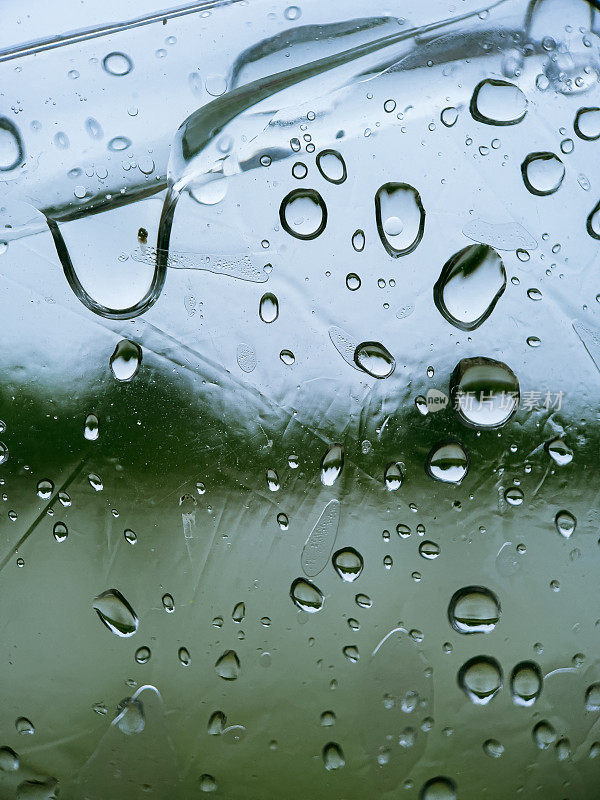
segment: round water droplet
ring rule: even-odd
[[[556,732],[553,726],[548,721],[542,720],[534,726],[532,733],[534,741],[538,748],[543,750],[546,749],[556,741]]]
[[[488,756],[492,758],[499,758],[503,755],[504,751],[504,746],[498,741],[494,739],[488,739],[483,743],[483,747],[484,753]]]
[[[525,186],[532,194],[539,196],[545,196],[553,194],[561,186],[565,173],[564,165],[560,158],[551,152],[534,152],[527,156],[520,166]]]
[[[362,229],[357,229],[354,233],[352,237],[352,246],[356,252],[362,252],[364,248],[365,244],[365,235]]]
[[[446,777],[440,776],[431,779],[426,782],[422,788],[419,796],[419,800],[457,800],[456,785],[452,780]]]
[[[217,787],[217,783],[214,777],[207,773],[205,773],[200,776],[199,784],[201,792],[211,792],[216,791]]]
[[[323,762],[327,770],[330,771],[336,770],[344,767],[346,763],[342,749],[338,743],[330,742],[323,747],[322,754]]]
[[[490,315],[506,287],[507,277],[503,262],[498,253],[488,245],[474,244],[466,247],[453,255],[444,265],[433,290],[434,303],[443,317],[460,330],[473,330],[480,326]]]
[[[11,120],[5,117],[0,117],[0,172],[6,172],[14,169],[24,162],[25,155],[24,147],[21,136],[18,129]]]
[[[36,732],[33,724],[30,720],[25,717],[18,717],[15,722],[15,727],[17,732],[21,735],[32,735]]]
[[[68,536],[68,529],[65,523],[59,521],[54,524],[53,529],[53,535],[55,539],[59,544],[65,541]]]
[[[451,625],[456,631],[463,634],[484,633],[489,633],[494,630],[500,618],[501,610],[499,601],[495,594],[487,588],[479,586],[470,586],[459,589],[452,597],[448,607],[448,618]]]
[[[482,81],[475,87],[470,104],[470,112],[476,121],[490,125],[504,126],[517,124],[524,118],[527,112],[527,99],[521,90],[515,85],[507,81],[495,79],[487,79]]]
[[[370,341],[359,344],[356,348],[354,355],[354,362],[365,372],[375,378],[382,379],[389,377],[395,371],[395,361],[393,357],[385,347],[381,343]]]
[[[217,660],[215,664],[215,670],[218,675],[225,680],[232,681],[238,678],[241,670],[240,662],[236,652],[232,650],[227,650]]]
[[[102,481],[98,475],[94,473],[90,473],[88,476],[88,481],[91,487],[96,491],[102,491],[104,487]]]
[[[342,445],[331,443],[321,461],[320,468],[320,476],[322,484],[326,486],[332,486],[338,478],[342,471],[344,462],[344,449]]]
[[[280,528],[280,529],[284,531],[288,529],[289,525],[289,520],[286,514],[281,511],[277,516],[277,522]]]
[[[542,675],[539,667],[534,661],[524,661],[516,665],[512,670],[510,683],[511,695],[514,703],[519,706],[528,707],[534,704],[541,692],[542,686]]]
[[[548,454],[557,465],[564,466],[570,463],[573,459],[573,452],[563,440],[559,437],[546,443],[545,448]]]
[[[137,543],[137,536],[133,530],[129,529],[125,529],[123,534],[125,539],[129,544],[133,546]]]
[[[347,174],[346,166],[343,158],[339,152],[331,149],[320,151],[316,158],[316,164],[322,176],[328,181],[335,184],[341,184],[346,180]]]
[[[95,598],[93,602],[93,607],[104,625],[112,632],[118,636],[123,637],[130,637],[137,631],[138,625],[138,619],[133,609],[123,595],[117,589],[112,589],[104,592]]]
[[[52,481],[48,479],[43,479],[38,482],[37,487],[37,494],[40,499],[46,500],[50,498],[54,489],[54,485]]]
[[[566,510],[561,510],[556,514],[555,521],[555,525],[558,533],[565,538],[569,539],[575,531],[577,523],[575,516]]]
[[[355,291],[359,289],[361,285],[361,280],[359,276],[355,273],[349,273],[346,277],[346,284],[347,288],[351,291]]]
[[[140,647],[135,653],[135,661],[140,664],[144,664],[148,662],[151,656],[151,650],[147,647]]]
[[[324,604],[324,596],[318,587],[312,583],[302,578],[297,578],[292,584],[290,590],[290,596],[295,605],[302,610],[311,613],[315,613],[322,609]]]
[[[260,299],[259,308],[259,315],[261,320],[266,323],[272,323],[277,320],[279,313],[279,305],[277,297],[273,294],[269,292],[264,294]]]
[[[285,231],[296,238],[303,240],[311,240],[319,236],[325,228],[327,223],[327,209],[324,201],[320,194],[313,189],[301,188],[292,191],[286,195],[280,206],[279,215],[282,226]]]
[[[469,457],[461,443],[456,440],[448,440],[438,443],[428,454],[425,467],[428,474],[433,478],[442,482],[460,484],[468,472],[469,466]]]
[[[98,417],[94,414],[89,414],[86,418],[84,428],[84,437],[89,441],[96,441],[99,437],[99,422]]]
[[[352,547],[348,547],[337,551],[333,556],[332,561],[335,570],[341,579],[345,582],[353,582],[359,577],[363,569],[364,563],[361,554]]]
[[[387,466],[384,473],[384,481],[387,491],[396,491],[401,487],[404,479],[404,475],[400,463],[396,462],[390,462]]]
[[[416,248],[422,239],[425,223],[425,212],[418,191],[409,184],[389,182],[381,186],[377,191],[375,197],[376,221],[377,227],[381,241],[388,254],[395,258],[409,254]]]
[[[461,422],[470,427],[477,428],[494,429],[504,426],[517,411],[520,395],[518,379],[508,366],[502,362],[483,357],[461,359],[450,377],[450,394],[454,408]]]
[[[473,703],[480,705],[486,705],[496,696],[502,685],[502,673],[499,663],[493,658],[486,656],[477,656],[468,660],[460,669],[458,675],[458,684]]]
[[[577,136],[586,141],[592,141],[600,138],[600,108],[596,107],[583,107],[577,111],[574,122],[574,129]]]
[[[600,682],[598,682],[590,685],[587,689],[585,695],[585,707],[587,711],[596,712],[600,711]]]
[[[419,544],[419,554],[424,558],[428,560],[434,560],[440,555],[441,549],[439,545],[432,541],[426,540]]]
[[[120,77],[129,74],[133,69],[133,62],[127,55],[121,52],[111,52],[103,58],[102,64],[106,72],[112,75]]]
[[[127,382],[132,380],[135,376],[141,363],[142,357],[142,351],[138,344],[124,338],[117,344],[113,353],[110,358],[110,366],[114,376],[119,382]]]
[[[513,486],[507,489],[504,493],[504,498],[509,505],[517,506],[522,504],[524,499],[524,495],[522,491],[519,487]]]

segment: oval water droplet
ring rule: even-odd
[[[330,742],[325,745],[322,751],[322,756],[325,767],[328,771],[336,770],[344,767],[346,763],[342,749],[338,743]]]
[[[162,598],[162,603],[164,608],[167,613],[173,613],[175,609],[174,598],[169,594],[165,594]]]
[[[117,589],[112,589],[104,592],[96,597],[93,602],[93,607],[104,625],[112,632],[118,636],[123,637],[130,637],[137,631],[138,625],[138,619],[133,609],[123,595]]]
[[[324,604],[324,596],[318,587],[312,583],[302,578],[297,578],[292,584],[290,590],[290,596],[295,605],[302,610],[311,613],[315,613],[322,609]]]
[[[358,551],[351,547],[346,547],[336,552],[333,556],[332,562],[335,570],[341,579],[345,582],[352,582],[356,580],[362,572],[364,564],[362,556]]]
[[[577,523],[575,516],[566,510],[561,510],[556,514],[555,521],[555,525],[558,533],[565,538],[569,539],[575,531]]]
[[[597,682],[590,685],[587,689],[585,695],[585,707],[587,711],[594,712],[600,711],[600,682]]]
[[[461,359],[450,377],[450,393],[455,411],[463,424],[473,428],[495,429],[504,426],[517,411],[520,394],[518,378],[507,365],[502,362],[483,357]]]
[[[347,174],[346,165],[344,160],[340,153],[332,149],[327,149],[320,152],[316,158],[316,163],[320,173],[328,181],[335,184],[341,184],[346,180]]]
[[[7,461],[7,460],[9,456],[9,452],[8,448],[5,443],[4,443],[0,441],[0,464],[2,464]]]
[[[463,634],[484,633],[489,633],[494,630],[500,618],[501,609],[499,600],[491,590],[481,586],[467,586],[455,592],[450,601],[448,608],[448,618],[451,625],[456,631]]]
[[[280,488],[280,484],[279,477],[277,473],[274,469],[267,469],[266,474],[267,486],[271,492],[277,492]]]
[[[431,779],[426,782],[422,788],[420,793],[419,800],[457,800],[456,785],[452,780],[446,777],[440,776]]]
[[[494,739],[487,739],[483,744],[483,749],[485,754],[492,758],[499,758],[503,755],[504,751],[504,746],[498,741]]]
[[[519,87],[507,81],[496,79],[484,79],[475,88],[470,103],[470,111],[474,119],[479,122],[490,125],[504,126],[517,124],[524,118],[527,112],[527,99]]]
[[[344,448],[341,444],[331,443],[322,458],[320,466],[320,476],[322,484],[326,486],[331,486],[335,483],[342,471],[344,462]]]
[[[395,258],[409,254],[418,246],[424,233],[425,213],[419,193],[415,188],[408,184],[402,183],[389,182],[381,186],[377,191],[375,197],[376,222],[379,235],[382,243],[389,255]]]
[[[365,372],[375,378],[382,379],[389,377],[395,371],[395,360],[389,352],[381,343],[370,341],[359,344],[356,349],[354,355],[354,360],[357,366]]]
[[[529,154],[522,163],[521,170],[524,183],[529,192],[537,196],[547,196],[556,192],[562,184],[565,173],[565,167],[560,158],[553,153],[544,151]]]
[[[11,171],[23,163],[25,155],[22,139],[19,131],[12,121],[5,117],[0,117],[0,172],[6,172]]]
[[[99,437],[99,422],[98,417],[94,414],[89,414],[86,418],[84,428],[84,438],[90,441],[96,441]]]
[[[596,107],[583,107],[577,111],[574,122],[574,129],[577,136],[586,141],[592,141],[600,138],[600,108]]]
[[[178,651],[178,659],[182,666],[186,667],[191,664],[191,657],[189,652],[186,647],[181,647]]]
[[[554,743],[557,737],[554,727],[547,720],[542,720],[534,726],[532,733],[534,741],[538,748],[542,750],[547,749],[550,745]]]
[[[387,491],[397,491],[402,485],[404,478],[403,471],[400,462],[390,462],[387,466],[384,473],[384,481]]]
[[[103,59],[102,64],[106,72],[114,76],[120,77],[129,74],[133,68],[133,63],[129,56],[121,52],[115,52],[108,53]]]
[[[436,543],[429,540],[424,540],[419,546],[419,554],[424,558],[428,560],[433,560],[437,558],[440,554],[441,550],[440,546]]]
[[[469,466],[469,457],[461,443],[456,440],[447,440],[441,442],[434,447],[427,456],[425,468],[427,473],[436,480],[447,483],[460,484],[468,472]]]
[[[301,188],[292,191],[286,195],[281,204],[279,212],[280,221],[283,228],[287,233],[301,240],[311,240],[319,236],[325,228],[327,223],[327,209],[324,201],[320,194],[313,189]]]
[[[518,506],[522,504],[524,499],[524,494],[520,488],[516,486],[512,486],[507,489],[504,493],[504,498],[508,504],[514,506]]]
[[[127,382],[132,380],[135,376],[138,370],[142,360],[142,351],[138,344],[124,338],[117,344],[113,353],[110,358],[110,366],[114,376],[119,382]]]
[[[36,732],[33,724],[28,718],[24,717],[18,717],[15,722],[15,728],[17,732],[21,735],[32,735]]]
[[[528,707],[534,704],[541,692],[542,686],[542,675],[539,667],[534,661],[524,661],[517,664],[512,670],[510,683],[511,695],[514,703],[519,706]]]
[[[57,520],[53,527],[53,535],[55,539],[58,543],[64,542],[68,536],[68,529],[65,523]]]
[[[460,669],[458,675],[458,684],[473,703],[480,705],[486,705],[496,696],[502,685],[502,673],[499,663],[493,658],[486,656],[477,656],[468,660]]]
[[[454,107],[447,107],[442,110],[440,116],[441,122],[447,127],[453,127],[456,122],[458,118],[458,110]]]
[[[264,293],[260,300],[259,307],[259,315],[261,320],[266,323],[272,323],[277,320],[279,313],[279,305],[277,297],[272,293]]]
[[[507,277],[503,262],[496,250],[486,244],[476,244],[468,246],[456,253],[446,262],[434,287],[433,294],[435,305],[444,318],[460,330],[473,330],[480,326],[491,314],[506,287]]]
[[[548,442],[545,443],[545,448],[548,454],[557,465],[564,466],[572,462],[573,458],[573,452],[569,446],[559,437],[557,437]]]
[[[352,237],[352,246],[356,252],[362,252],[364,248],[365,244],[365,235],[363,230],[357,229],[354,233]]]
[[[50,498],[54,489],[54,485],[52,481],[48,479],[43,479],[38,482],[37,487],[37,496],[41,499],[46,500]]]
[[[231,650],[227,650],[218,658],[215,664],[215,670],[218,675],[225,680],[232,681],[238,678],[241,670],[241,667],[239,659],[235,651]]]
[[[140,664],[144,664],[148,662],[151,656],[151,650],[147,647],[144,646],[137,649],[135,653],[135,661]]]

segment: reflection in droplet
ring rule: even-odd
[[[444,318],[460,330],[473,330],[480,326],[490,315],[506,287],[507,277],[503,262],[498,253],[490,245],[475,244],[470,245],[456,253],[446,262],[434,287],[433,292],[435,305]]]
[[[328,181],[335,184],[341,184],[346,180],[347,174],[346,165],[343,158],[339,152],[331,149],[320,151],[316,158],[316,163],[320,173]]]
[[[544,151],[529,154],[522,163],[521,170],[524,183],[529,192],[538,196],[545,196],[553,194],[561,186],[565,173],[565,167],[560,158],[553,153]]]
[[[86,418],[84,428],[84,438],[89,441],[96,441],[99,437],[99,422],[98,417],[94,414],[89,414]]]
[[[327,209],[324,201],[320,194],[313,189],[301,188],[292,191],[286,195],[281,204],[279,214],[282,226],[285,231],[296,238],[303,240],[310,240],[319,236],[325,228],[327,223]]]
[[[354,360],[357,366],[365,372],[375,378],[382,379],[389,377],[395,371],[395,361],[393,357],[385,347],[380,342],[368,341],[358,345],[354,354]]]
[[[235,651],[231,650],[227,650],[218,658],[215,664],[215,670],[218,675],[225,680],[232,681],[238,678],[241,670],[240,661]]]
[[[494,429],[504,426],[517,411],[520,396],[518,379],[509,367],[502,362],[483,357],[461,359],[450,377],[450,393],[454,408],[460,420],[467,426],[475,428]]]
[[[280,489],[280,483],[278,475],[275,469],[267,469],[266,474],[267,485],[270,491],[275,492]]]
[[[359,577],[363,569],[363,559],[360,553],[352,547],[347,547],[337,551],[333,556],[332,561],[335,570],[341,579],[345,582],[353,582]]]
[[[322,458],[320,466],[320,476],[322,484],[326,486],[332,486],[338,478],[342,471],[344,462],[344,448],[341,444],[331,443]]]
[[[518,486],[513,486],[506,489],[504,493],[504,498],[508,504],[514,506],[518,506],[522,504],[524,499],[524,493]]]
[[[162,603],[164,608],[167,613],[173,613],[175,609],[174,598],[169,594],[165,594],[162,598]]]
[[[470,104],[470,110],[474,119],[485,124],[502,126],[518,124],[527,114],[527,99],[521,90],[515,85],[507,81],[495,79],[487,79],[482,81],[475,87]]]
[[[502,673],[499,663],[493,658],[486,656],[477,656],[468,660],[460,669],[458,675],[458,684],[473,703],[480,705],[485,705],[491,701],[499,691],[502,685]]]
[[[442,482],[460,484],[468,472],[469,466],[468,454],[458,440],[446,440],[436,445],[429,453],[426,460],[426,471],[433,478]]]
[[[451,625],[456,631],[463,634],[484,633],[489,633],[494,630],[499,620],[501,611],[499,600],[491,590],[480,586],[469,586],[460,589],[452,596],[448,608],[448,618]]]
[[[141,363],[142,357],[142,351],[138,344],[124,338],[117,344],[113,353],[110,358],[110,366],[114,376],[119,382],[127,382],[132,380],[135,376]]]
[[[123,637],[130,637],[137,631],[138,625],[138,619],[133,609],[123,595],[117,589],[112,589],[104,592],[94,599],[93,606],[104,625],[112,632],[118,636]]]
[[[387,491],[396,491],[401,487],[404,479],[404,475],[400,463],[396,462],[390,462],[386,467],[384,474],[384,481]]]
[[[574,129],[576,134],[582,139],[588,141],[592,141],[600,138],[600,108],[596,107],[582,107],[577,111],[574,122]]]
[[[408,184],[390,182],[381,186],[377,191],[375,197],[376,221],[377,227],[381,241],[388,254],[395,258],[409,254],[417,247],[423,236],[425,221],[425,213],[419,193],[416,189]]]
[[[57,520],[53,527],[53,535],[55,540],[59,543],[64,542],[68,536],[68,529],[65,523]]]
[[[524,661],[516,665],[513,669],[511,675],[510,685],[513,702],[517,705],[527,707],[533,705],[541,693],[542,685],[542,676],[540,668],[535,662],[529,661]]]
[[[259,308],[259,315],[261,320],[266,323],[272,323],[277,320],[279,312],[279,305],[277,297],[273,294],[269,292],[264,294],[260,299]]]
[[[346,765],[345,758],[342,750],[339,744],[331,742],[324,746],[322,753],[323,762],[327,770],[330,771],[340,769]]]
[[[48,479],[43,479],[38,482],[37,487],[37,496],[41,499],[46,500],[50,498],[54,489],[54,485],[52,481]]]
[[[290,596],[295,605],[302,610],[311,613],[315,613],[322,609],[324,604],[324,596],[318,587],[312,583],[302,578],[297,578],[292,584],[290,590]]]

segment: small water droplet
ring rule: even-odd
[[[351,291],[355,291],[359,289],[361,285],[361,280],[359,276],[355,273],[349,273],[346,277],[346,284],[347,288]]]
[[[214,777],[207,773],[205,773],[200,776],[199,784],[201,792],[211,792],[216,791],[217,787],[217,783]]]
[[[448,128],[452,127],[456,122],[458,118],[458,110],[454,107],[447,107],[442,110],[440,116],[441,122]]]
[[[553,726],[547,720],[542,720],[534,726],[532,733],[534,741],[538,748],[542,750],[546,749],[556,741],[556,732]]]
[[[403,471],[400,462],[390,462],[387,466],[384,473],[384,481],[387,491],[397,491],[402,485],[404,478]]]
[[[266,474],[267,485],[270,491],[275,492],[280,489],[280,483],[279,478],[277,472],[273,469],[267,469]]]
[[[328,771],[336,770],[342,768],[346,765],[345,758],[342,749],[338,743],[330,742],[324,746],[322,753],[323,763]]]
[[[328,181],[335,184],[341,184],[346,180],[347,174],[346,165],[343,158],[339,152],[331,149],[327,149],[320,152],[316,157],[316,163],[320,173]]]
[[[103,58],[102,64],[106,72],[117,77],[125,76],[131,72],[133,68],[133,63],[129,56],[120,52],[111,52]]]
[[[96,441],[99,437],[99,422],[98,417],[94,414],[89,414],[86,418],[84,428],[84,438],[90,441]]]
[[[519,706],[528,707],[533,705],[541,693],[542,685],[542,675],[539,667],[534,661],[524,661],[517,664],[512,670],[510,684],[512,698],[514,703]]]
[[[53,527],[53,535],[55,539],[59,544],[65,541],[68,536],[68,528],[64,522],[57,521]]]
[[[285,196],[281,204],[279,212],[280,221],[283,228],[287,233],[301,240],[311,240],[319,236],[325,228],[327,223],[327,209],[324,201],[320,194],[312,189],[303,188],[293,190]]]
[[[354,233],[352,237],[352,246],[356,252],[362,252],[364,248],[365,244],[365,235],[362,229],[357,229]]]
[[[566,510],[561,510],[556,514],[555,521],[555,525],[557,530],[560,535],[567,539],[569,539],[575,531],[577,523],[575,516]]]
[[[189,651],[185,647],[181,647],[178,651],[178,658],[180,663],[185,667],[189,666],[191,663],[191,657]]]
[[[598,682],[590,685],[587,689],[585,695],[585,707],[587,711],[596,712],[600,711],[600,682]]]

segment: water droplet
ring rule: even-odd
[[[273,469],[267,469],[266,474],[267,485],[270,491],[275,492],[280,489],[280,483],[279,478],[277,472]]]
[[[290,366],[295,363],[295,357],[293,351],[286,349],[280,350],[280,359],[285,365]]]
[[[94,414],[89,414],[86,418],[84,428],[84,437],[89,441],[96,441],[99,437],[99,422],[98,417]]]
[[[361,280],[359,276],[355,273],[349,273],[346,277],[346,284],[347,288],[351,291],[355,291],[359,289],[361,285]]]
[[[507,489],[504,493],[504,498],[506,502],[513,506],[517,506],[522,504],[524,499],[524,495],[522,491],[519,487],[513,486]]]
[[[570,463],[573,459],[573,452],[563,440],[558,437],[546,443],[545,448],[548,454],[557,465],[564,466]]]
[[[539,347],[541,345],[541,341],[538,337],[534,336],[531,336],[527,338],[527,343],[529,347],[535,348]]]
[[[331,149],[327,149],[320,152],[316,157],[316,163],[320,173],[328,181],[335,184],[341,184],[346,180],[347,174],[346,166],[343,158],[339,152]]]
[[[545,196],[553,194],[561,186],[565,173],[565,167],[560,158],[553,153],[544,151],[529,154],[522,163],[521,170],[525,186],[533,194],[539,196]]]
[[[600,683],[592,683],[587,689],[585,695],[585,707],[587,711],[596,712],[600,711]]]
[[[335,570],[341,579],[345,582],[352,582],[356,580],[362,572],[364,564],[362,556],[358,551],[351,547],[347,547],[337,551],[333,556],[333,565]]]
[[[460,421],[472,428],[496,429],[505,425],[517,411],[520,395],[518,379],[509,367],[502,362],[483,357],[461,359],[450,377],[450,393],[454,408]]]
[[[111,52],[103,58],[102,64],[106,72],[112,75],[120,77],[129,74],[133,68],[133,62],[126,54],[119,52]]]
[[[352,237],[352,246],[356,252],[362,252],[364,248],[365,244],[365,234],[361,229],[357,229],[354,233]]]
[[[308,169],[303,162],[295,162],[292,168],[292,176],[297,179],[300,180],[304,179],[308,173]]]
[[[460,669],[458,675],[458,681],[459,685],[472,702],[478,705],[485,705],[491,701],[499,691],[502,685],[502,673],[499,663],[493,658],[486,656],[477,656],[468,660]]]
[[[385,347],[381,343],[370,341],[359,344],[356,348],[354,355],[354,360],[357,366],[365,372],[375,378],[382,379],[389,377],[395,371],[395,361],[393,357]]]
[[[288,233],[296,238],[303,240],[311,240],[319,236],[325,228],[327,223],[327,209],[324,201],[320,194],[312,189],[303,188],[293,190],[285,196],[280,206],[279,215],[282,227]]]
[[[507,81],[495,79],[487,79],[482,81],[475,87],[470,104],[470,112],[475,120],[485,124],[502,126],[518,124],[527,114],[527,99],[521,90],[515,85]]]
[[[376,221],[379,234],[382,243],[389,255],[395,258],[409,254],[417,247],[423,236],[425,221],[425,213],[418,190],[408,184],[389,182],[380,187],[375,196]]]
[[[180,663],[185,667],[189,666],[191,663],[191,657],[189,651],[185,647],[181,647],[178,651],[178,658]]]
[[[468,472],[469,466],[469,461],[468,454],[458,440],[446,440],[436,445],[430,452],[427,457],[426,464],[426,471],[433,478],[439,481],[449,483],[460,484]]]
[[[0,464],[2,464],[7,461],[7,460],[9,456],[9,452],[8,448],[5,443],[4,443],[0,441]]]
[[[232,615],[232,621],[239,624],[245,619],[246,610],[244,601],[236,604],[233,610]]]
[[[344,448],[341,444],[331,443],[322,458],[320,466],[320,476],[322,484],[326,486],[331,486],[335,483],[342,471],[344,462]]]
[[[364,594],[357,594],[355,598],[356,605],[360,607],[366,609],[371,608],[372,604],[371,598]]]
[[[390,462],[387,466],[384,473],[384,481],[387,491],[396,491],[401,487],[404,479],[404,475],[400,463],[396,462]]]
[[[419,544],[419,554],[424,558],[428,560],[434,560],[440,555],[441,549],[439,545],[432,541],[426,540]]]
[[[473,330],[480,326],[490,315],[506,287],[507,278],[503,262],[496,250],[488,245],[474,243],[456,253],[446,262],[434,287],[433,294],[435,305],[444,318],[460,330]]]
[[[555,525],[557,530],[560,535],[567,539],[569,539],[575,531],[577,523],[575,516],[565,510],[557,512],[555,519]]]
[[[19,758],[16,752],[9,747],[5,746],[0,748],[0,771],[7,772],[15,771],[19,769]]]
[[[140,700],[130,697],[121,701],[117,708],[117,715],[115,719],[120,730],[126,735],[133,735],[142,732],[145,727],[145,716],[143,706]]]
[[[46,500],[50,498],[54,489],[54,485],[52,481],[48,479],[43,479],[38,482],[37,487],[37,494],[40,499]]]
[[[138,344],[124,338],[117,344],[113,353],[110,358],[110,366],[114,376],[119,382],[127,382],[132,380],[135,376],[141,363],[142,357],[142,351]]]
[[[534,741],[538,748],[543,750],[548,748],[556,739],[556,732],[553,726],[547,721],[543,720],[536,724],[533,729],[532,733]]]
[[[227,720],[226,715],[221,711],[215,711],[210,717],[208,722],[207,731],[209,735],[218,735],[222,734],[224,728],[225,728]]]
[[[517,664],[513,669],[510,682],[511,694],[513,701],[516,705],[527,707],[533,705],[541,693],[542,685],[542,675],[539,667],[534,661],[525,661]]]
[[[592,141],[600,138],[600,108],[596,107],[583,107],[577,111],[574,122],[574,129],[577,136],[586,141]]]
[[[324,604],[324,597],[321,591],[312,583],[302,578],[297,578],[292,584],[290,590],[290,596],[295,605],[302,610],[311,613],[315,613],[322,609]]]
[[[339,744],[331,742],[324,746],[322,753],[323,763],[328,771],[336,770],[344,767],[346,763],[343,752]]]
[[[17,732],[21,735],[32,735],[36,732],[33,724],[30,720],[25,717],[18,717],[15,722],[15,727]]]
[[[109,141],[107,146],[109,150],[116,152],[124,151],[131,146],[131,140],[124,136],[116,136]]]
[[[144,646],[137,649],[135,653],[135,661],[140,664],[144,664],[148,662],[151,656],[151,650],[147,647]]]
[[[215,670],[218,675],[225,680],[232,681],[238,678],[241,670],[239,658],[234,650],[227,650],[219,657],[215,664]]]
[[[205,773],[200,776],[199,784],[201,792],[214,792],[217,788],[217,783],[214,777],[207,773]]]
[[[117,589],[112,589],[104,592],[95,598],[93,606],[104,625],[112,632],[118,636],[123,637],[130,637],[137,631],[138,625],[138,619],[133,609],[123,595]]]
[[[280,529],[284,531],[288,529],[289,525],[289,520],[286,514],[281,511],[277,516],[277,522],[280,528]]]
[[[55,539],[59,544],[65,541],[68,535],[68,529],[65,523],[57,520],[53,527],[53,535]]]
[[[5,172],[13,170],[21,164],[25,157],[25,152],[21,136],[17,127],[7,117],[0,117],[0,172]]]
[[[499,758],[503,755],[504,751],[504,746],[498,741],[494,739],[488,739],[483,743],[483,747],[484,753],[488,756],[492,758]]]
[[[455,783],[451,779],[441,776],[430,779],[426,782],[422,788],[420,793],[419,800],[456,800],[457,796]]]
[[[277,297],[271,293],[266,293],[260,298],[259,309],[259,315],[261,320],[266,323],[272,323],[277,320],[279,313],[279,305]]]
[[[442,110],[440,117],[441,121],[447,128],[454,126],[458,118],[458,110],[454,107],[447,107]]]
[[[451,625],[456,631],[463,634],[484,633],[489,633],[494,630],[499,620],[501,611],[500,604],[495,594],[485,587],[477,586],[470,586],[459,589],[452,597],[448,607],[448,618]]]

